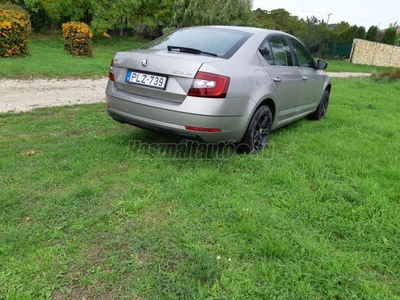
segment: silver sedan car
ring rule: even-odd
[[[301,42],[291,35],[278,31],[256,28],[225,26],[201,26],[181,29],[155,40],[136,50],[116,53],[112,61],[106,91],[106,98],[108,113],[114,120],[147,129],[170,133],[190,138],[196,138],[208,143],[236,143],[239,152],[258,152],[266,146],[272,130],[307,116],[311,119],[318,120],[324,117],[327,111],[331,86],[330,78],[323,71],[327,66],[327,62],[320,60],[316,62]]]

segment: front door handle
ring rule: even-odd
[[[304,76],[301,78],[304,80],[308,80],[308,77]]]
[[[283,80],[279,77],[276,77],[272,79],[274,80],[272,81],[276,82],[280,82]]]

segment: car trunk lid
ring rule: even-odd
[[[200,68],[205,63],[223,59],[211,56],[185,53],[172,51],[162,50],[157,51],[144,49],[140,49],[135,51],[120,52],[115,55],[113,69],[115,84],[119,90],[128,93],[155,99],[181,103],[186,97],[191,86],[193,79]]]

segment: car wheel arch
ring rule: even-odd
[[[328,91],[330,95],[331,91],[331,83],[328,83],[327,86],[324,87],[321,91],[321,96],[323,95],[325,91]],[[319,105],[319,102],[318,103]]]
[[[272,122],[273,124],[275,120],[276,110],[276,106],[274,100],[270,98],[266,98],[258,102],[258,104],[254,106],[248,120],[247,121],[246,126],[243,132],[241,139],[244,135],[248,127],[253,116],[260,107],[264,105],[268,106],[271,111],[272,115]]]
[[[328,84],[325,89],[326,90],[330,91],[329,92],[330,94],[331,90],[331,84]]]
[[[267,98],[265,99],[259,103],[260,104],[256,107],[255,111],[260,107],[264,105],[268,106],[271,111],[272,115],[272,119],[274,122],[275,118],[276,110],[275,102],[270,98]]]
[[[241,140],[237,144],[236,152],[240,154],[244,154],[255,153],[260,151],[267,146],[272,126],[272,115],[271,110],[268,105],[264,104],[260,104],[256,109],[253,115],[251,116],[250,121],[244,134]]]

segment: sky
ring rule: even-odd
[[[391,23],[397,22],[400,27],[400,0],[273,0],[253,0],[253,9],[260,8],[264,10],[270,10],[282,8],[295,16],[306,19],[307,16],[314,16],[321,20],[322,18],[326,22],[328,18],[329,13],[329,24],[339,23],[345,21],[352,25],[363,26],[368,30],[370,26],[374,25],[381,29],[387,29]]]

